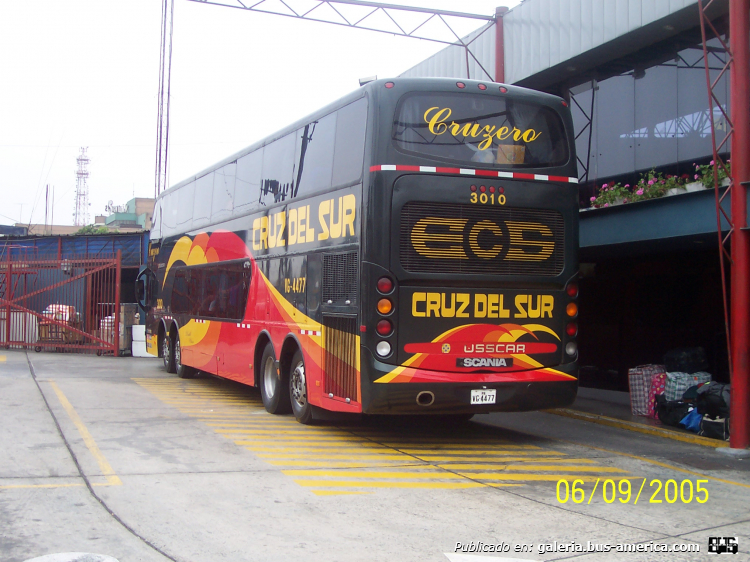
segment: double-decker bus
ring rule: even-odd
[[[270,413],[293,412],[298,421],[309,424],[318,410],[371,414],[437,414],[465,419],[476,413],[530,410],[568,405],[577,392],[577,288],[578,196],[572,120],[562,98],[512,86],[479,81],[442,79],[375,80],[333,104],[163,192],[155,203],[148,262],[136,282],[141,306],[147,310],[147,350],[162,357],[166,370],[188,378],[198,370],[259,387],[264,405]]]

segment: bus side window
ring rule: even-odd
[[[356,182],[361,178],[364,158],[364,148],[368,105],[367,98],[362,98],[338,110],[335,144],[332,183],[333,187]]]

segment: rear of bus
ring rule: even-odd
[[[578,194],[572,120],[563,99],[525,89],[485,82],[438,79],[396,79],[369,84],[375,138],[363,200],[361,345],[362,404],[364,413],[441,414],[531,410],[569,405],[575,398],[577,387],[577,348]]]

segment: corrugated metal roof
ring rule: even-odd
[[[526,0],[503,16],[505,83],[516,83],[567,61],[684,9],[694,7],[696,25],[698,20],[697,0]],[[448,47],[403,73],[403,77],[442,77],[494,79],[495,65],[495,29],[493,24],[471,44],[472,50],[480,65],[470,59],[467,73],[466,55],[463,48],[455,46]],[[479,34],[479,30],[463,39],[467,43]],[[670,31],[662,30],[662,34],[668,35]]]
[[[468,57],[468,72],[467,68],[467,54],[465,48],[458,46],[449,46],[400,75],[402,77],[435,77],[458,78],[485,80],[494,80],[495,66],[495,24],[491,23],[461,39],[469,46],[471,53]]]
[[[645,26],[689,6],[696,6],[696,21],[698,16],[696,0],[526,0],[503,17],[505,40],[505,73],[507,82],[514,83],[573,58],[637,29]]]

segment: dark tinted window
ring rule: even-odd
[[[234,208],[244,212],[258,205],[260,198],[260,186],[263,161],[263,150],[262,148],[238,159],[237,164],[236,173],[234,203]]]
[[[295,180],[295,159],[296,133],[292,133],[265,146],[263,153],[263,162],[262,179],[260,187],[260,204],[265,206],[288,199],[292,194],[292,187]]]
[[[499,167],[539,167],[561,165],[568,161],[568,150],[564,127],[559,115],[548,108],[504,97],[443,93],[409,95],[400,103],[394,123],[393,138],[398,149],[464,164],[493,165]]]
[[[367,99],[363,98],[340,109],[337,114],[334,165],[332,182],[334,186],[351,183],[360,179],[363,166],[365,138],[367,119]]]
[[[331,187],[334,153],[334,141],[336,133],[337,113],[332,113],[298,130],[298,143],[300,147],[297,184],[293,196],[303,195],[320,191]]]
[[[202,317],[232,320],[242,320],[244,314],[250,281],[250,269],[245,267],[246,261],[214,264],[207,266],[197,266],[180,268],[176,273],[172,293],[172,312]]]

